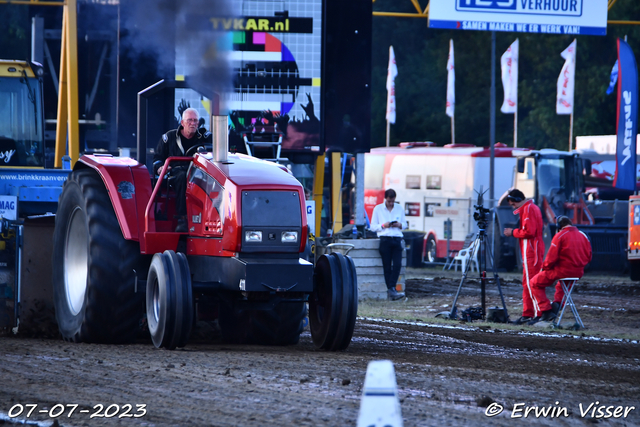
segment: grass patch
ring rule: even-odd
[[[600,329],[596,319],[589,319],[591,324],[584,319],[587,328],[578,330],[568,329],[557,329],[550,327],[542,327],[475,321],[471,323],[434,317],[441,312],[450,312],[451,308],[450,304],[439,304],[436,300],[428,298],[411,298],[407,300],[396,301],[380,300],[365,300],[359,301],[358,310],[358,316],[412,322],[420,322],[430,324],[457,325],[466,324],[473,327],[484,329],[488,328],[515,332],[521,331],[567,335],[628,340],[640,340],[640,331],[636,329],[623,328],[617,329]],[[508,308],[512,319],[515,319],[514,314],[519,308]],[[565,321],[563,317],[562,324],[566,326],[571,324],[572,316]],[[462,311],[465,307],[458,306],[458,312]]]

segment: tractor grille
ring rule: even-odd
[[[295,191],[242,191],[242,252],[277,252],[298,253],[302,236],[302,214],[299,193]],[[259,232],[262,236],[260,241],[248,241],[245,234],[250,232]],[[297,232],[297,241],[282,241],[283,233],[290,233]]]

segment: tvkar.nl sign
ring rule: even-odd
[[[430,28],[534,33],[584,35],[606,35],[608,0],[430,0],[429,23]]]

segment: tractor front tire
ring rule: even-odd
[[[309,300],[309,325],[313,341],[317,348],[332,351],[344,350],[349,346],[354,330],[358,304],[357,285],[357,277],[354,263],[350,257],[337,253],[332,253],[320,257],[316,265],[315,274],[315,289]]]
[[[93,169],[80,169],[72,172],[65,183],[59,201],[54,230],[53,273],[53,291],[56,319],[63,338],[68,341],[77,342],[112,343],[131,342],[136,338],[144,310],[143,295],[135,292],[135,274],[140,257],[139,243],[124,239],[110,199],[101,177]]]
[[[187,260],[184,254],[168,250],[163,253],[154,254],[147,278],[146,302],[147,314],[147,322],[152,340],[157,349],[162,347],[172,350],[176,348],[185,346],[191,333],[194,319],[194,309],[191,282]]]

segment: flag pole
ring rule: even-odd
[[[455,144],[455,126],[454,117],[452,114],[451,119],[451,132],[452,144],[456,145]]]
[[[573,146],[573,123],[575,104],[575,82],[576,78],[575,73],[577,58],[577,41],[578,40],[574,39],[576,42],[576,47],[575,52],[573,57],[574,65],[574,91],[573,95],[571,112],[570,119],[569,151],[571,151]]]
[[[389,147],[390,137],[390,124],[389,120],[386,120],[386,147]]]
[[[517,143],[517,137],[518,121],[517,121],[519,105],[518,102],[518,98],[516,94],[516,108],[514,114],[514,148],[518,146]],[[519,66],[519,42],[518,45],[518,50],[517,55],[516,70],[518,70]],[[518,81],[516,78],[516,88],[518,84]],[[520,39],[516,39],[517,42]],[[519,77],[519,75],[516,76]]]
[[[569,151],[573,150],[572,149],[573,143],[572,139],[573,139],[572,133],[573,135],[573,111],[570,115],[570,125],[569,144]]]
[[[514,148],[518,146],[517,143],[517,130],[518,126],[517,122],[518,112],[517,114],[518,110],[517,107],[514,113]]]

